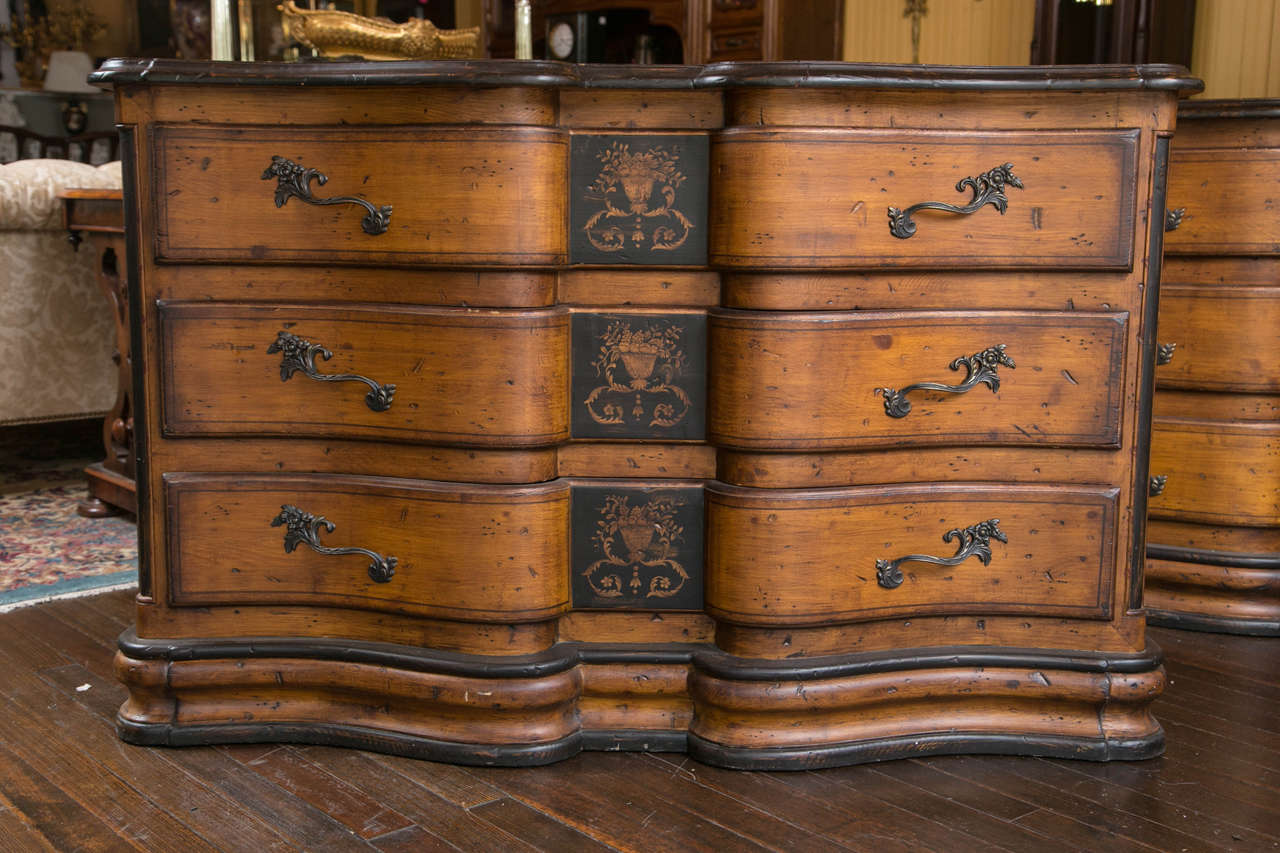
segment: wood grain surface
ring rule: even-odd
[[[156,130],[156,257],[172,260],[254,260],[327,262],[543,265],[563,263],[566,247],[563,228],[566,135],[553,129],[525,128],[494,129],[268,130],[261,128],[163,128]],[[326,174],[329,183],[309,187],[316,198],[359,196],[375,206],[393,207],[387,233],[374,236],[361,231],[362,208],[349,203],[317,208],[293,198],[279,208],[273,201],[276,182],[262,177],[277,155]]]
[[[1045,312],[879,312],[783,314],[718,310],[709,317],[712,383],[708,433],[713,444],[730,447],[805,450],[939,444],[1025,444],[1117,447],[1126,342],[1127,315]],[[1002,344],[1013,366],[997,366],[998,393],[983,384],[961,394],[920,389],[906,394],[911,409],[903,418],[887,415],[885,395],[923,381],[959,386],[972,371],[955,363]]]
[[[803,625],[945,613],[1030,613],[1108,619],[1115,574],[1117,490],[1082,486],[1004,486],[935,484],[804,491],[780,490],[760,491],[713,485],[707,489],[708,538],[707,610],[718,619],[749,625]],[[885,589],[877,581],[877,561],[924,554],[947,559],[959,553],[961,541],[943,539],[951,529],[963,529],[994,518],[1009,542],[991,541],[989,566],[973,556],[952,567],[909,561],[900,567],[906,578],[899,588]]]
[[[161,343],[166,352],[164,420],[167,435],[282,435],[324,437],[387,437],[445,444],[513,447],[555,444],[568,438],[567,404],[569,319],[565,310],[483,312],[416,308],[391,311],[372,306],[220,305],[180,303],[159,306]],[[267,352],[283,331],[333,352],[332,359],[315,358],[315,369],[319,374],[359,375],[381,386],[395,385],[389,408],[375,412],[366,401],[371,386],[360,381],[316,381],[300,371],[281,381],[285,352]]]
[[[170,474],[166,479],[171,549],[169,601],[174,605],[304,603],[377,609],[472,621],[525,622],[543,620],[567,608],[568,486],[560,482],[534,486],[451,486],[349,477],[281,476],[266,478]],[[386,583],[375,582],[366,571],[371,558],[362,554],[324,555],[302,544],[290,553],[284,546],[286,529],[271,524],[287,504],[336,524],[334,532],[320,532],[319,541],[327,547],[362,547],[398,560],[394,576]]]
[[[732,128],[714,135],[711,167],[717,178],[717,202],[711,213],[711,263],[725,267],[804,268],[950,267],[1003,268],[1037,266],[1063,268],[1130,269],[1134,250],[1138,134],[1129,131],[1025,134],[815,130],[759,130]],[[891,235],[887,210],[936,201],[963,207],[977,195],[956,185],[968,176],[974,178],[1009,162],[1025,189],[1007,186],[1008,210],[1004,216],[988,205],[970,215],[924,210],[914,215],[919,231],[907,240]]]

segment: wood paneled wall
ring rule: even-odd
[[[1026,65],[1029,59],[1035,16],[1035,3],[1030,0],[929,0],[927,13],[921,24],[920,62],[930,64],[985,65]],[[912,61],[911,20],[903,16],[904,0],[845,0],[844,59],[850,61],[908,63]]]
[[[1201,98],[1237,98],[1280,97],[1280,0],[1198,0],[1196,11],[1192,64],[1192,73],[1204,79],[1206,86]]]

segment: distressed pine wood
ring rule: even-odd
[[[1126,316],[1117,314],[918,312],[907,314],[881,312],[781,314],[716,312],[710,318],[711,373],[717,377],[710,403],[709,439],[721,447],[757,449],[837,449],[873,446],[901,447],[922,444],[1036,444],[1116,447],[1120,442],[1121,377],[1125,360]],[[949,366],[1000,344],[1009,363],[995,366],[999,393],[981,385],[960,394],[919,389],[905,394],[911,410],[901,418],[886,413],[885,395],[922,381],[957,386],[978,370]]]
[[[566,134],[544,128],[406,130],[266,130],[250,127],[212,131],[193,128],[156,130],[156,256],[171,260],[223,259],[508,265],[556,264],[564,260],[564,233],[554,225],[562,220]],[[294,199],[279,209],[272,201],[275,185],[262,177],[277,155],[326,174],[330,183],[311,186],[315,198],[362,196],[376,207],[388,205],[394,208],[383,240],[371,245],[360,229],[365,210],[349,203],[317,208]]]
[[[567,370],[568,316],[561,310],[480,313],[458,309],[389,311],[379,308],[282,305],[220,306],[167,302],[158,308],[161,344],[165,351],[164,433],[175,436],[252,434],[354,438],[381,436],[424,443],[510,447],[556,444],[568,438]],[[327,382],[310,378],[286,352],[268,353],[282,331],[331,351],[332,359],[313,358],[318,374],[360,375],[381,386],[394,385],[393,396],[376,411],[365,401],[371,386],[361,381]],[[493,354],[481,364],[466,366],[476,347]],[[289,381],[282,381],[285,363],[291,366]]]
[[[116,85],[134,202],[144,435],[143,585],[117,667],[131,694],[118,723],[127,741],[165,745],[298,740],[475,764],[546,764],[588,749],[684,750],[725,766],[815,766],[959,749],[1142,759],[1161,748],[1148,708],[1165,681],[1136,602],[1145,495],[1145,426],[1159,229],[1160,152],[1172,127],[1174,93],[1196,86],[1173,69],[900,69],[837,65],[606,69],[522,62],[286,66],[115,62],[101,76]],[[704,847],[779,846],[786,837],[749,809],[725,824],[691,813],[688,798],[664,792],[642,798],[641,830],[661,814]],[[922,212],[912,239],[888,235],[887,205],[965,200],[955,182],[1007,162],[1026,186],[1009,188],[1006,216],[988,205],[969,217]],[[317,197],[353,195],[394,208],[387,234],[360,233],[357,207],[276,203],[262,172],[275,153],[327,174]],[[1013,351],[999,394],[911,392],[908,418],[889,418],[875,389],[962,378],[948,364],[1002,342]],[[993,543],[990,567],[975,559],[941,572],[908,561],[904,586],[888,591],[874,581],[876,559],[956,551],[941,535],[996,517],[1011,541]],[[364,385],[288,378],[264,351],[281,328],[333,350],[320,369],[398,386],[389,412],[368,411]],[[269,524],[287,503],[327,517],[324,545],[373,548],[400,561],[389,584],[368,577],[368,557],[285,549],[285,531]],[[708,535],[706,605],[638,601],[650,573],[681,570]],[[590,816],[561,821],[607,844],[635,828],[614,802],[626,786],[593,772]],[[760,504],[659,524],[655,499],[666,487]],[[574,800],[541,786],[474,794],[488,804],[510,799],[560,815]],[[378,837],[389,848],[441,838],[440,827],[394,824]],[[583,576],[604,560],[621,595],[578,598]],[[533,838],[546,824],[492,806],[493,823]],[[1036,829],[1004,829],[1004,841],[1047,835],[1061,817],[1044,813]],[[830,707],[811,719],[794,698],[813,685]],[[577,489],[616,501],[566,514]],[[267,747],[219,752],[247,766],[274,753]],[[685,397],[697,411],[678,434],[667,423]],[[714,325],[729,316],[756,324],[730,334]],[[772,516],[807,519],[779,536]],[[934,844],[948,829],[938,823],[917,836]],[[606,391],[611,409],[583,414]],[[424,785],[430,775],[384,764]],[[280,767],[305,767],[281,746]]]
[[[968,132],[956,135],[878,131],[732,128],[721,137],[711,164],[725,195],[712,218],[713,263],[731,268],[750,267],[847,268],[896,266],[1006,268],[1033,265],[1074,268],[1128,269],[1132,264],[1135,223],[1134,175],[1139,137],[1133,132],[1003,135]],[[1013,174],[1033,190],[1006,189],[1015,213],[1001,216],[992,208],[969,217],[923,211],[914,214],[919,236],[901,240],[890,234],[886,210],[935,200],[963,207],[974,198],[956,183],[1008,163],[1014,164]],[[847,173],[846,180],[831,181],[830,175]]]

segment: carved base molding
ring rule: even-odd
[[[1145,586],[1145,600],[1149,624],[1189,630],[1260,636],[1280,636],[1280,559],[1276,555],[1250,554],[1233,555],[1221,552],[1151,546],[1148,552]],[[1158,558],[1168,552],[1172,556],[1176,553],[1181,559]]]
[[[131,630],[122,637],[116,666],[131,695],[117,717],[120,737],[135,744],[177,746],[223,743],[292,742],[338,745],[462,764],[528,766],[557,762],[584,750],[683,751],[706,763],[740,769],[799,770],[934,754],[975,753],[1034,755],[1102,760],[1150,758],[1163,752],[1163,732],[1148,711],[1165,684],[1160,652],[1153,646],[1137,654],[951,647],[778,661],[742,660],[703,643],[641,647],[562,643],[534,655],[503,657],[434,652],[393,644],[259,638],[221,642],[204,640],[140,641]]]

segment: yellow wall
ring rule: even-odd
[[[1191,71],[1205,81],[1206,89],[1200,98],[1235,98],[1280,97],[1280,0],[1197,0]]]
[[[481,25],[483,18],[483,9],[482,0],[455,0],[456,27],[463,28]]]
[[[1034,29],[1035,3],[1030,0],[928,0],[928,11],[921,24],[920,61],[927,64],[984,65],[1024,65],[1028,62]],[[903,16],[904,0],[845,0],[844,58],[848,61],[906,63],[912,62],[911,21]]]

